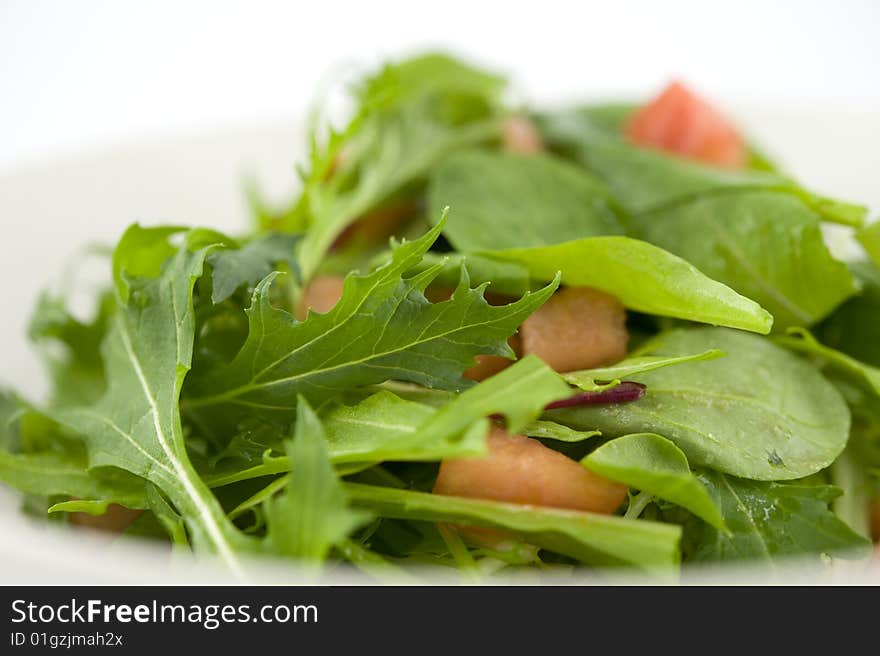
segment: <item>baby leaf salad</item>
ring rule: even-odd
[[[0,395],[0,481],[22,492],[26,511],[77,530],[93,527],[214,556],[237,576],[259,555],[286,558],[313,571],[355,567],[370,576],[410,575],[428,565],[476,578],[492,572],[603,572],[612,567],[672,573],[683,563],[749,561],[775,565],[797,555],[823,567],[837,558],[870,558],[880,492],[880,234],[863,207],[817,194],[776,167],[714,108],[677,82],[646,104],[589,105],[551,112],[510,105],[505,79],[444,55],[428,54],[385,66],[353,86],[351,120],[340,130],[314,129],[297,199],[280,210],[254,199],[255,227],[245,235],[230,236],[205,227],[131,225],[112,250],[106,284],[88,321],[72,315],[67,298],[45,293],[36,305],[29,336],[44,352],[52,384],[49,399],[37,404],[9,390]],[[825,223],[848,225],[858,257],[845,262],[831,254],[822,236]]]

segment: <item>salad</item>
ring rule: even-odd
[[[28,335],[45,356],[52,391],[38,403],[9,390],[0,393],[0,482],[22,492],[22,511],[71,531],[100,530],[214,558],[239,577],[256,557],[284,558],[311,571],[360,570],[370,577],[417,575],[426,568],[481,580],[494,572],[575,574],[629,571],[674,575],[683,564],[747,562],[775,566],[795,556],[823,569],[838,559],[871,559],[880,526],[880,225],[869,223],[865,207],[818,194],[787,175],[712,105],[678,81],[644,102],[544,108],[512,104],[506,78],[446,55],[432,53],[384,65],[351,87],[351,117],[337,130],[316,111],[299,194],[287,207],[271,207],[252,192],[253,226],[239,236],[206,227],[130,225],[108,255],[107,280],[89,320],[74,317],[67,298],[47,292],[36,303]],[[823,225],[846,225],[861,256],[843,262],[825,244]]]

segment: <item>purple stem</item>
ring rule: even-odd
[[[546,410],[592,405],[633,402],[641,398],[645,395],[646,386],[640,383],[628,381],[624,381],[614,387],[605,390],[579,393],[569,398],[553,402],[545,406]]]

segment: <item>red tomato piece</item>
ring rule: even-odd
[[[627,123],[625,130],[627,138],[633,143],[662,150],[707,163],[728,168],[742,168],[746,164],[747,152],[744,142],[734,127],[716,109],[694,94],[679,82],[672,82],[659,96],[636,112]]]

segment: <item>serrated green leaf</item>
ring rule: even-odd
[[[614,295],[627,307],[642,312],[765,333],[769,332],[773,319],[760,305],[705,275],[688,262],[646,242],[619,236],[585,238],[550,246],[482,252],[484,256],[523,264],[536,280],[550,280],[561,270],[563,283],[572,286],[590,286]]]
[[[167,497],[186,521],[196,547],[216,553],[236,574],[241,572],[237,550],[246,545],[244,538],[227,519],[220,505],[194,470],[186,452],[178,405],[180,389],[191,362],[194,328],[192,293],[194,282],[201,274],[207,250],[190,251],[190,243],[203,241],[204,233],[187,233],[177,251],[162,265],[158,277],[129,277],[130,266],[123,266],[125,284],[119,291],[119,306],[103,348],[108,386],[106,394],[96,404],[62,409],[56,419],[80,435],[88,448],[90,467],[113,466],[126,470],[155,484]],[[168,229],[158,227],[152,237],[147,229],[133,228],[126,234],[138,234],[138,243],[167,239]],[[131,253],[116,253],[114,263],[130,258]]]
[[[341,299],[326,315],[312,313],[301,323],[286,311],[272,307],[268,297],[269,278],[258,286],[249,310],[250,334],[240,352],[229,365],[196,376],[186,394],[185,409],[231,425],[243,411],[290,416],[299,393],[314,404],[346,390],[391,379],[409,381],[430,387],[461,389],[469,385],[462,375],[477,354],[513,355],[506,341],[520,323],[553,293],[557,281],[506,306],[489,306],[483,298],[482,288],[471,289],[464,274],[451,300],[431,305],[422,294],[437,269],[405,277],[436,238],[442,226],[437,226],[422,238],[397,246],[389,263],[367,275],[348,275]]]
[[[623,436],[605,443],[580,461],[587,468],[606,477],[686,508],[719,530],[727,531],[720,512],[705,488],[691,471],[685,454],[670,441],[656,434],[643,433]]]
[[[253,287],[273,271],[278,264],[283,264],[298,277],[299,271],[295,256],[296,245],[301,236],[282,233],[267,233],[248,241],[239,248],[230,248],[218,250],[209,254],[207,261],[213,267],[212,282],[212,302],[217,304],[229,297],[238,289],[243,286]]]

